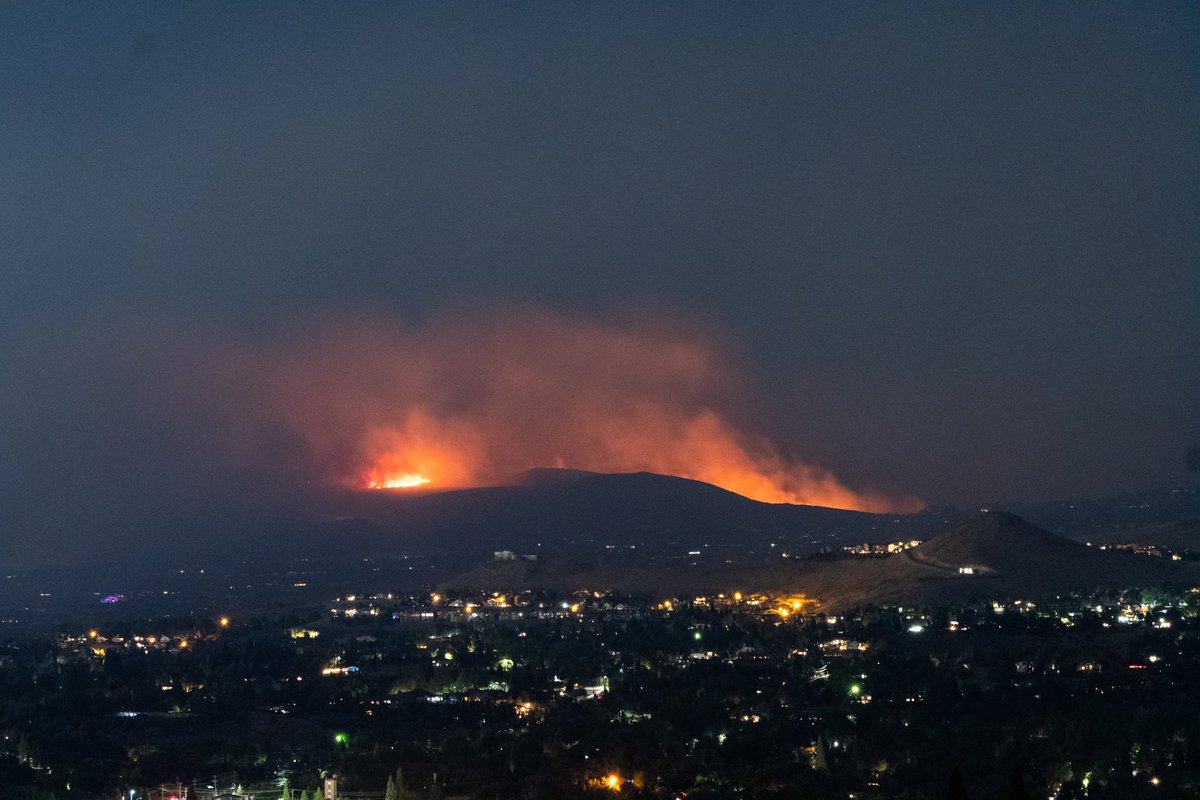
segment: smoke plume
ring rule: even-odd
[[[413,332],[376,318],[326,323],[267,342],[230,345],[209,356],[185,388],[190,401],[207,396],[210,408],[199,415],[240,467],[355,488],[423,486],[430,489],[499,484],[532,467],[557,466],[604,472],[648,471],[702,480],[761,501],[811,504],[874,511],[912,511],[922,504],[914,499],[852,490],[826,470],[789,457],[761,436],[734,423],[736,371],[705,337],[646,324],[613,325],[524,311],[485,319],[459,317]]]

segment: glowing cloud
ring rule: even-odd
[[[231,348],[209,364],[206,380],[239,398],[224,423],[231,450],[248,468],[272,468],[271,459],[289,458],[288,470],[316,476],[321,481],[356,488],[448,488],[502,483],[531,467],[559,466],[604,472],[648,471],[698,479],[759,500],[879,511],[919,509],[919,500],[852,490],[824,469],[790,458],[764,438],[735,425],[730,387],[739,383],[715,347],[702,336],[643,325],[614,326],[530,312],[490,319],[464,318],[444,321],[414,334],[374,318],[314,327],[300,335],[266,344]],[[270,443],[288,442],[287,457]]]

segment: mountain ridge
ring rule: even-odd
[[[682,552],[704,546],[742,546],[761,549],[773,543],[793,552],[815,552],[846,537],[869,541],[900,537],[928,529],[942,518],[925,515],[884,515],[814,506],[763,503],[701,481],[646,472],[610,474],[541,470],[526,472],[511,485],[430,492],[352,491],[325,498],[326,518],[360,518],[388,528],[406,545],[417,550],[436,544],[442,547],[451,536],[461,551],[482,554],[501,549],[574,553],[608,545],[645,547],[664,552]]]

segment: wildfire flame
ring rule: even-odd
[[[229,394],[239,397],[236,414],[252,409],[251,418],[238,420],[229,437],[244,459],[257,465],[276,456],[278,440],[289,447],[288,468],[356,488],[385,489],[442,488],[496,485],[532,467],[556,466],[601,472],[649,471],[705,481],[760,501],[809,504],[873,511],[911,511],[922,507],[918,499],[851,490],[827,470],[798,461],[734,421],[738,404],[728,393],[740,381],[705,337],[644,326],[608,326],[540,314],[519,314],[490,319],[450,320],[415,335],[375,319],[309,329],[304,340],[224,354],[214,372],[234,384]]]
[[[413,473],[402,473],[393,477],[375,478],[368,477],[366,485],[370,489],[395,489],[413,488],[431,483],[430,479],[422,475]]]

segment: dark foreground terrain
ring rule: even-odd
[[[1155,522],[1194,505],[1194,493],[1174,493],[1158,504],[1121,502],[1070,509],[1087,526],[1064,538],[1005,512],[934,514],[897,520],[852,514],[818,536],[763,530],[747,544],[716,528],[648,549],[652,519],[699,495],[749,512],[809,516],[829,510],[760,508],[689,482],[632,476],[644,501],[625,522],[643,538],[620,538],[598,527],[581,539],[512,551],[506,531],[441,556],[406,551],[397,531],[359,520],[312,527],[290,552],[162,569],[98,567],[7,574],[0,591],[0,800],[277,798],[315,800],[334,777],[340,797],[358,800],[564,800],[605,797],[773,800],[1195,797],[1200,788],[1200,564],[1189,521]],[[550,484],[589,511],[614,501],[607,481]],[[573,512],[550,513],[553,526],[568,525]],[[1137,538],[1146,531],[1172,533],[1168,541]],[[468,494],[492,505],[507,494]]]
[[[363,798],[736,798],[947,798],[958,780],[976,800],[1018,797],[1092,798],[1191,797],[1200,789],[1200,629],[1196,589],[1115,592],[927,607],[876,606],[849,613],[816,612],[806,596],[741,592],[732,587],[716,596],[627,596],[580,590],[571,594],[344,595],[315,610],[286,616],[167,618],[71,628],[60,635],[9,642],[0,649],[0,781],[6,798],[196,797],[314,797],[325,776],[339,775],[341,791]]]

